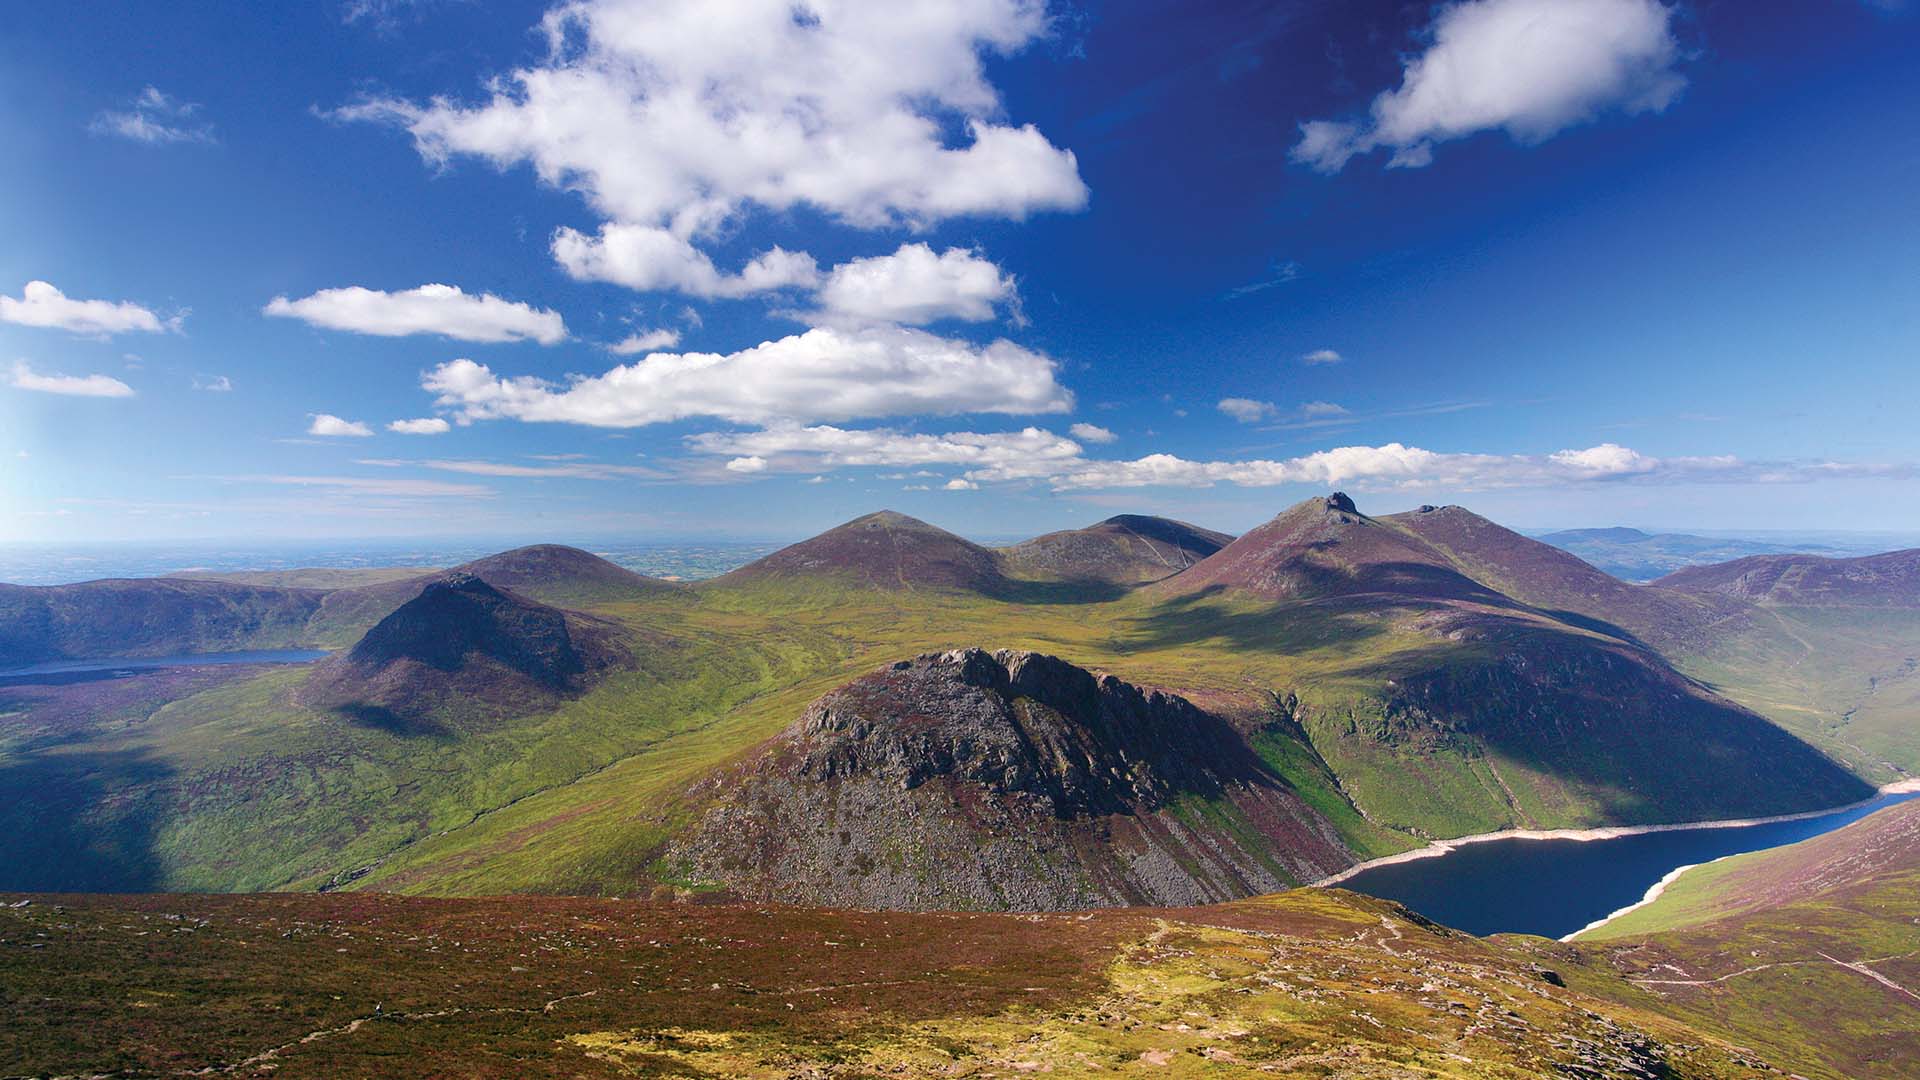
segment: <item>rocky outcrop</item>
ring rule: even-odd
[[[904,660],[825,695],[752,761],[707,783],[700,795],[712,802],[700,821],[674,844],[670,854],[692,875],[761,899],[871,908],[1065,909],[1116,904],[1190,904],[1263,893],[1319,877],[1353,861],[1333,831],[1260,762],[1233,727],[1179,697],[1151,691],[1036,653],[967,649]]]

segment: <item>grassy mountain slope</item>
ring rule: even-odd
[[[1164,579],[1185,570],[1233,541],[1231,536],[1175,520],[1141,515],[1116,515],[1087,528],[1050,533],[998,551],[1003,565],[1015,576],[1031,578],[1088,581],[1133,585]]]
[[[1768,717],[1878,784],[1920,775],[1920,633],[1920,613],[1896,609],[1790,607],[1756,606],[1747,624],[1677,661],[1684,671],[1713,685],[1719,692]]]
[[[1795,844],[1728,857],[1689,870],[1667,886],[1655,901],[1582,936],[1587,941],[1630,937],[1672,931],[1811,899],[1833,890],[1875,889],[1883,882],[1908,876],[1920,868],[1920,800],[1890,806],[1840,829]]]
[[[1656,584],[1676,590],[1716,593],[1764,604],[1797,607],[1920,608],[1920,548],[1853,558],[1830,558],[1813,555],[1779,555],[1755,556],[1721,564],[1687,568],[1660,579]]]
[[[1490,942],[1441,929],[1393,905],[1334,890],[1305,890],[1205,909],[1113,910],[1057,915],[909,914],[539,898],[452,900],[364,896],[82,897],[0,902],[0,942],[36,942],[40,948],[0,947],[0,985],[9,989],[9,1023],[0,1026],[0,1061],[27,1075],[196,1072],[287,1078],[445,1075],[514,1077],[723,1076],[736,1078],[1147,1074],[1173,1077],[1336,1076],[1354,1080],[1519,1080],[1550,1076],[1727,1080],[1779,1076],[1711,1031],[1660,1014],[1659,1004],[1596,967],[1573,989],[1525,943]]]
[[[1430,507],[1379,519],[1422,539],[1446,555],[1448,560],[1470,576],[1521,602],[1589,628],[1639,641],[1666,653],[1683,652],[1718,633],[1722,624],[1742,618],[1744,605],[1715,598],[1629,584],[1590,565],[1568,552],[1509,530],[1460,506]]]
[[[1581,945],[1595,965],[1624,978],[1667,1013],[1728,1034],[1783,1067],[1811,1077],[1877,1080],[1911,1077],[1920,1052],[1920,922],[1920,803],[1906,802],[1876,813],[1841,829],[1795,845],[1727,859],[1690,871],[1653,904],[1604,927]]]
[[[1662,590],[1744,605],[1747,616],[1675,657],[1683,668],[1842,760],[1861,775],[1880,783],[1920,775],[1920,639],[1920,551],[1905,551],[1858,558],[1836,559],[1805,555],[1755,557],[1680,571],[1655,582]]]
[[[671,588],[630,604],[624,618],[598,624],[633,659],[584,688],[476,726],[466,697],[432,701],[403,719],[306,698],[308,687],[327,667],[238,670],[230,677],[179,685],[180,694],[123,713],[91,707],[88,699],[118,692],[122,679],[0,688],[0,792],[0,880],[13,887],[70,887],[66,867],[89,865],[88,887],[227,889],[314,887],[351,880],[424,839],[453,833],[538,791],[566,786],[675,734],[698,730],[738,704],[797,677],[791,659],[817,646],[760,626],[675,628],[685,598]],[[14,827],[51,815],[67,824],[60,832]],[[33,723],[40,716],[61,717],[56,738]]]
[[[307,625],[326,595],[321,591],[178,579],[110,579],[62,586],[0,586],[0,669],[57,660],[293,647],[308,642]]]
[[[218,581],[268,587],[331,590],[362,587],[415,579],[438,572],[437,568],[403,567],[340,568],[322,567],[264,571],[187,571],[166,575],[171,578]]]
[[[860,517],[810,539],[782,549],[716,580],[729,584],[748,582],[807,590],[823,584],[846,583],[886,590],[946,590],[986,593],[1002,592],[1007,584],[993,551],[906,515],[885,510]]]
[[[1908,551],[1856,559],[1833,559],[1810,555],[1765,556],[1683,570],[1648,585],[1627,585],[1543,543],[1527,539],[1456,506],[1391,516],[1388,520],[1432,543],[1469,574],[1510,596],[1606,632],[1618,631],[1657,650],[1678,668],[1806,740],[1865,778],[1881,783],[1920,773],[1920,665],[1920,558]]]
[[[1499,590],[1500,583],[1540,600],[1564,602],[1628,587],[1552,549],[1452,509],[1386,519],[1370,519],[1341,496],[1302,503],[1242,537],[1190,572],[1142,591],[1142,597],[1166,597],[1159,617],[1207,635],[1229,630],[1266,602],[1279,602],[1267,617],[1345,643],[1351,660],[1336,680],[1321,679],[1301,692],[1301,725],[1348,790],[1377,821],[1419,833],[1454,835],[1538,822],[1655,821],[1710,816],[1713,806],[1839,802],[1865,789],[1764,721],[1681,677],[1616,627],[1578,612],[1561,618]],[[1756,772],[1771,776],[1766,794],[1741,779]]]

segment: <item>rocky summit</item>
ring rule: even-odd
[[[1254,756],[1230,725],[1180,697],[1143,689],[1033,652],[964,649],[901,661],[823,696],[753,761],[705,785],[711,808],[673,852],[694,875],[761,899],[885,908],[1063,909],[1118,903],[1189,903],[1249,895],[1320,876],[1351,861],[1333,831]]]
[[[1418,537],[1359,511],[1352,499],[1342,493],[1301,501],[1259,527],[1243,535],[1191,569],[1155,587],[1170,596],[1229,590],[1270,601],[1393,596],[1500,603],[1502,598],[1462,572],[1444,554]]]

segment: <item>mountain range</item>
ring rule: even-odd
[[[1903,729],[1840,710],[1861,677],[1882,702],[1908,691],[1891,656],[1848,649],[1790,670],[1824,680],[1791,709],[1770,694],[1774,650],[1809,633],[1840,634],[1819,619],[1856,568],[1792,574],[1818,597],[1788,592],[1777,574],[1763,597],[1714,578],[1635,586],[1456,506],[1374,518],[1339,494],[1304,501],[1237,539],[1167,519],[1127,516],[990,549],[899,513],[871,514],[694,586],[653,580],[563,546],[521,548],[443,572],[301,585],[158,578],[5,591],[7,662],[302,645],[337,650],[318,665],[204,667],[0,686],[5,744],[0,885],[17,888],[374,888],[412,892],[626,892],[657,885],[796,901],[894,907],[1046,908],[1209,901],[1268,892],[1437,838],[1517,827],[1585,827],[1789,813],[1849,802],[1920,763]],[[1882,653],[1914,638],[1908,606],[1874,604]],[[1875,561],[1867,592],[1907,586],[1898,552]],[[964,870],[951,852],[997,851],[992,872]]]

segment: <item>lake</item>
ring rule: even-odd
[[[329,656],[327,650],[260,650],[134,658],[107,658],[51,662],[28,667],[0,670],[0,683],[47,676],[63,676],[185,666],[307,663]]]
[[[1503,839],[1466,844],[1440,855],[1370,868],[1338,883],[1340,887],[1399,902],[1440,923],[1476,934],[1518,932],[1560,938],[1641,900],[1649,888],[1677,867],[1792,843],[1828,832],[1895,803],[1920,796],[1920,792],[1887,793],[1859,806],[1800,820],[1717,828],[1694,828],[1583,841],[1563,839]]]

